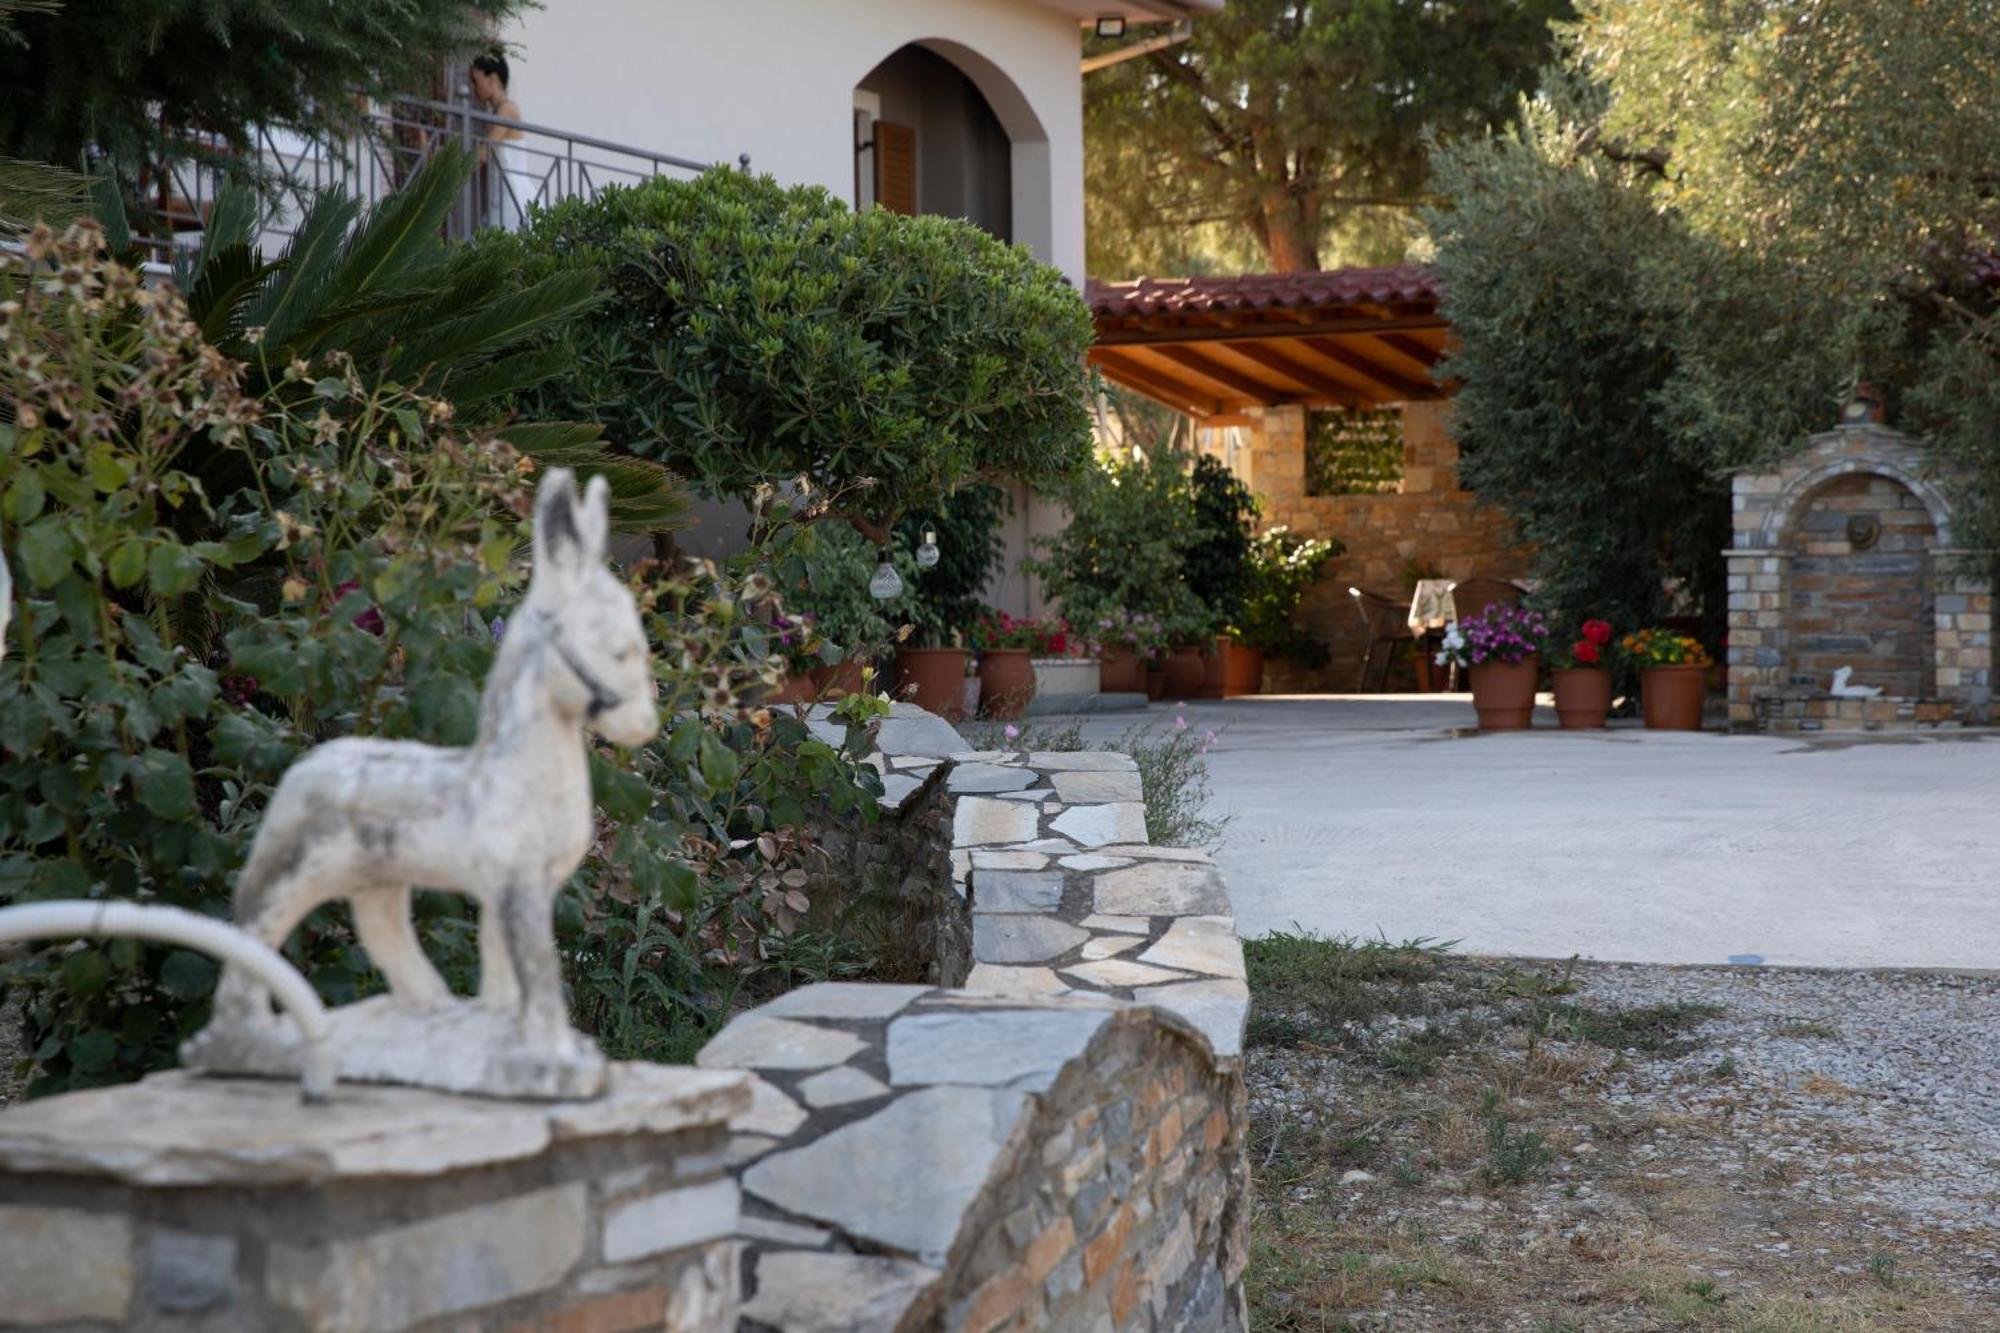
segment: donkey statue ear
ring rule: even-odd
[[[555,468],[545,475],[538,490],[535,509],[533,582],[569,582],[584,568],[584,535],[572,473],[567,469]]]
[[[609,515],[610,487],[604,475],[599,474],[592,477],[587,484],[579,514],[579,526],[581,534],[582,556],[586,569],[600,565],[605,561],[610,522]]]

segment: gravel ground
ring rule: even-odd
[[[1787,1146],[1831,1134],[1848,1142],[1849,1151],[1813,1162],[1800,1185],[1826,1201],[1891,1213],[1940,1232],[1991,1233],[2000,1196],[2000,977],[1933,974],[1593,967],[1584,977],[1584,999],[1624,1007],[1665,1003],[1718,1003],[1725,1013],[1703,1025],[1701,1050],[1677,1059],[1635,1065],[1604,1093],[1609,1104],[1665,1105],[1696,1114],[1731,1112],[1738,1134],[1769,1135],[1774,1161],[1794,1160]],[[1733,1080],[1690,1080],[1688,1076],[1724,1059],[1734,1064]],[[1978,1256],[1991,1266],[1997,1259],[1991,1249]]]
[[[1297,1031],[1252,1028],[1249,1073],[1257,1190],[1250,1289],[1257,1330],[1585,1333],[1694,1329],[1754,1333],[1989,1333],[2000,1328],[2000,976],[1576,965],[1451,958],[1431,963],[1434,973],[1355,993],[1380,1010],[1329,1023],[1330,1007],[1310,1008],[1311,973],[1260,986],[1253,947],[1252,990],[1264,1021],[1304,1014]],[[1660,1014],[1659,1026],[1621,1047],[1618,1032],[1548,1022],[1548,1015]]]

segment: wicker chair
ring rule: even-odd
[[[1512,582],[1486,577],[1475,577],[1457,581],[1451,593],[1455,619],[1464,620],[1479,616],[1496,604],[1518,605],[1523,598],[1523,590]]]
[[[1369,636],[1357,684],[1358,692],[1370,692],[1369,681],[1371,674],[1377,677],[1374,693],[1384,689],[1397,645],[1407,643],[1415,647],[1415,636],[1408,622],[1408,607],[1398,601],[1351,586],[1348,590]],[[1422,656],[1418,653],[1417,662],[1420,678],[1428,675]]]

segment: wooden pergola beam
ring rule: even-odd
[[[1299,341],[1316,354],[1345,367],[1382,386],[1394,394],[1408,400],[1419,400],[1436,396],[1438,391],[1434,384],[1416,381],[1362,354],[1351,347],[1326,336],[1309,336]]]
[[[1442,358],[1442,353],[1415,339],[1399,332],[1382,333],[1379,340],[1393,350],[1427,367],[1435,366]],[[1441,322],[1437,327],[1445,327]]]
[[[1225,407],[1220,401],[1202,396],[1184,384],[1136,365],[1122,358],[1115,359],[1104,355],[1101,350],[1092,352],[1091,359],[1108,378],[1177,410],[1206,418],[1221,414]]]
[[[1244,372],[1226,365],[1195,348],[1171,344],[1145,348],[1147,354],[1169,360],[1191,372],[1236,392],[1250,405],[1271,406],[1283,401],[1288,396],[1274,386],[1265,383]]]
[[[1330,402],[1349,408],[1370,406],[1369,400],[1353,386],[1346,384],[1302,363],[1264,342],[1242,344],[1232,347],[1233,351],[1303,386],[1310,392]]]

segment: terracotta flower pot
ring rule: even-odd
[[[1649,729],[1700,731],[1708,684],[1707,666],[1671,665],[1645,668],[1641,671],[1644,724]]]
[[[794,705],[800,703],[809,703],[818,699],[819,691],[811,671],[802,674],[788,675],[773,691],[769,698],[770,703],[780,705]]]
[[[1217,636],[1203,646],[1203,677],[1199,693],[1199,698],[1220,700],[1225,697],[1227,648],[1228,641],[1226,636]]]
[[[980,655],[978,674],[981,682],[982,710],[990,718],[1013,719],[1023,716],[1036,691],[1031,649],[988,649]]]
[[[839,697],[863,692],[866,684],[863,673],[868,663],[858,659],[844,661],[838,666],[823,668],[813,674],[820,680],[829,697]]]
[[[1199,698],[1205,675],[1203,655],[1199,647],[1189,646],[1172,649],[1166,658],[1165,671],[1165,697],[1183,700]]]
[[[1144,672],[1145,688],[1149,701],[1158,701],[1164,699],[1166,692],[1166,673],[1163,661],[1154,660],[1148,663]]]
[[[1146,690],[1146,676],[1145,661],[1135,653],[1106,651],[1099,660],[1099,690],[1104,693],[1137,693]]]
[[[896,698],[909,700],[951,722],[963,721],[963,681],[970,652],[962,649],[927,649],[906,647],[898,650],[896,659],[897,681]]]
[[[1264,668],[1264,655],[1261,650],[1244,646],[1233,641],[1228,642],[1224,655],[1224,697],[1238,697],[1261,693]]]
[[[1554,669],[1551,674],[1554,697],[1560,726],[1565,729],[1599,729],[1604,728],[1612,697],[1610,674],[1603,669],[1588,667]]]
[[[1491,662],[1470,667],[1467,672],[1480,730],[1526,729],[1531,726],[1539,668],[1539,658],[1531,656],[1518,663]]]

